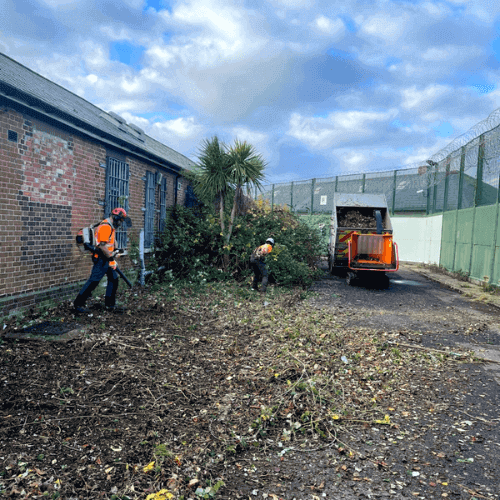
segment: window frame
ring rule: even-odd
[[[145,193],[144,220],[144,244],[145,248],[152,248],[154,241],[155,218],[156,204],[156,176],[154,172],[146,171]]]
[[[129,197],[130,165],[125,161],[107,155],[106,160],[105,202],[104,210],[106,218],[110,216],[113,209],[119,207],[124,208],[128,214],[129,208]],[[125,249],[127,245],[127,227],[120,227],[115,234],[115,247]]]

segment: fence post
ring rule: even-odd
[[[451,159],[451,155],[449,155],[446,160],[445,184],[444,191],[443,210],[443,214],[446,210],[447,212],[448,199],[449,185],[450,167]]]
[[[311,209],[310,213],[312,216],[313,212],[314,194],[315,189],[315,185],[316,179],[314,179],[316,178],[312,179],[311,194]]]
[[[499,209],[500,205],[498,196],[497,195],[496,208],[496,212],[494,232],[493,243],[493,248],[492,261],[490,267],[490,276],[489,283],[493,285],[493,278],[495,267],[495,263],[497,244],[496,246],[498,231],[499,213]]]
[[[484,148],[484,133],[479,138],[479,143],[477,165],[477,172],[476,179],[474,185],[474,201],[473,210],[472,225],[471,242],[470,257],[468,273],[470,277],[471,275],[472,266],[473,260],[474,240],[475,226],[475,219],[477,207],[481,197],[482,172],[483,168]],[[482,279],[479,276],[475,278]]]
[[[431,198],[430,178],[431,178],[429,173],[428,172],[431,167],[430,165],[428,166],[427,167],[427,194],[426,211],[426,215],[430,215],[429,214],[431,210]]]
[[[437,184],[438,164],[435,164],[434,167],[433,195],[432,206],[432,214],[436,213],[437,209]]]
[[[338,188],[338,176],[336,176],[335,185],[335,192],[337,192]]]
[[[466,150],[465,146],[462,146],[461,151],[460,169],[459,174],[458,198],[457,205],[457,210],[462,208],[463,188],[464,173],[465,165],[465,158]]]
[[[453,267],[452,271],[456,271],[456,253],[458,241],[458,215],[459,211],[462,207],[463,186],[463,182],[465,163],[465,146],[462,146],[461,151],[461,155],[459,175],[458,188],[458,192],[457,207],[455,213],[455,233],[454,244]]]
[[[394,170],[394,172],[393,193],[392,202],[391,213],[392,211],[391,215],[394,216],[396,203],[396,198],[397,178],[397,170]]]
[[[293,206],[293,182],[292,180],[291,184],[290,201],[290,205],[292,213],[294,211]]]
[[[272,188],[271,201],[271,211],[275,210],[274,209],[274,200],[275,188],[275,184],[272,184]]]
[[[484,133],[479,138],[478,158],[477,169],[477,173],[475,186],[474,207],[481,205],[482,191],[482,186],[484,155]]]
[[[367,173],[364,173],[362,179],[362,193],[366,192],[365,191],[366,174]]]

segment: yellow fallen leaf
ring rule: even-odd
[[[163,489],[156,493],[150,494],[146,497],[146,500],[169,500],[175,497],[174,496],[174,495],[166,489]]]
[[[142,470],[146,473],[154,469],[155,465],[155,461],[152,461],[154,462],[151,462],[146,466]]]

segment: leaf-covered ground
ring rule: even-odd
[[[498,498],[498,415],[469,405],[470,373],[483,376],[480,363],[466,350],[424,347],[422,333],[409,330],[394,331],[355,326],[356,311],[350,308],[314,307],[302,290],[283,292],[273,287],[264,298],[244,286],[221,285],[127,293],[128,312],[120,316],[103,311],[95,300],[91,315],[76,318],[85,331],[68,343],[3,339],[0,348],[0,496],[7,498],[120,499],[276,498],[291,499],[338,498]],[[75,321],[68,303],[33,321],[50,319],[62,324]],[[4,328],[4,334],[17,329],[13,321]]]

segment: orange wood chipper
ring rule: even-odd
[[[349,285],[355,280],[363,278],[388,280],[385,273],[398,271],[399,263],[397,244],[393,240],[393,231],[386,200],[384,195],[374,194],[353,194],[335,193],[333,211],[331,219],[329,250],[329,269],[331,273],[342,271],[346,273],[346,280]]]

